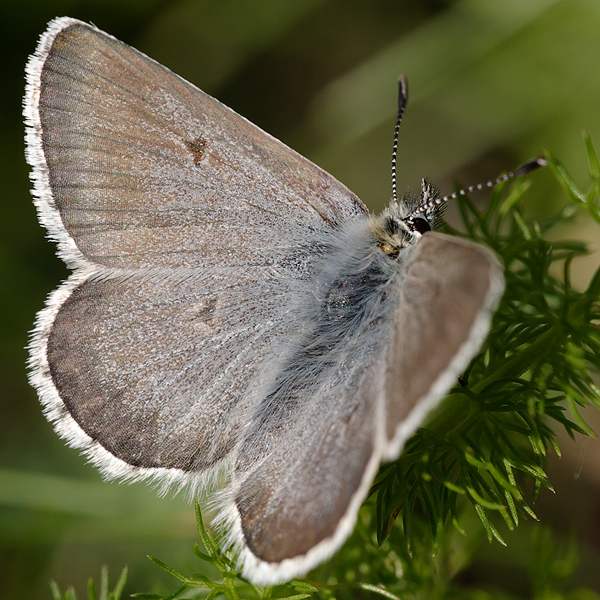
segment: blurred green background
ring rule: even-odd
[[[175,586],[144,558],[150,553],[188,573],[197,570],[189,548],[195,539],[193,512],[180,498],[161,500],[143,484],[128,486],[104,483],[76,452],[66,448],[43,418],[34,392],[26,383],[26,336],[45,297],[68,274],[38,225],[29,193],[28,170],[24,160],[21,109],[24,64],[51,17],[67,15],[89,21],[150,55],[325,168],[356,192],[374,210],[380,209],[390,197],[390,157],[399,73],[409,77],[409,104],[401,132],[398,159],[399,187],[417,189],[423,175],[449,193],[455,181],[474,183],[496,176],[550,147],[585,189],[588,169],[580,130],[586,128],[600,150],[600,2],[596,0],[177,0],[1,0],[0,11],[2,59],[0,90],[0,165],[3,194],[0,221],[0,598],[50,599],[48,579],[55,578],[63,588],[74,583],[82,598],[87,578],[107,563],[115,576],[125,563],[131,568],[129,592]],[[600,454],[596,440],[563,441],[564,459],[548,467],[558,494],[542,493],[535,510],[560,531],[577,531],[583,548],[580,581],[600,590]],[[473,580],[507,583],[516,564],[518,541],[508,534],[509,550],[485,546],[468,576]],[[539,171],[527,204],[532,216],[555,212],[566,200],[549,172]],[[590,224],[580,217],[566,228],[567,236],[587,239],[597,251],[600,243]],[[599,261],[597,253],[582,261],[578,276],[581,287]],[[600,414],[587,413],[592,428],[600,424]]]

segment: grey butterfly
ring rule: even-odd
[[[31,383],[37,388],[48,419],[68,444],[80,450],[106,477],[130,481],[148,479],[167,489],[186,489],[192,498],[221,484],[211,497],[219,513],[214,523],[237,552],[244,575],[257,584],[272,584],[303,574],[333,554],[348,537],[381,461],[398,457],[404,444],[478,351],[504,287],[498,259],[484,247],[430,230],[441,200],[425,182],[420,199],[394,200],[380,216],[372,216],[354,194],[324,171],[158,63],[93,26],[67,17],[51,21],[27,67],[25,107],[27,152],[39,217],[73,274],[50,297],[37,319],[30,346]]]

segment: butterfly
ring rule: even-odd
[[[37,319],[30,346],[31,383],[37,388],[46,416],[69,445],[80,450],[108,479],[149,480],[166,489],[186,489],[193,498],[208,489],[217,511],[215,524],[238,554],[244,576],[257,584],[271,584],[302,575],[333,554],[348,536],[381,462],[398,458],[405,443],[480,348],[503,289],[502,269],[494,254],[482,246],[432,230],[444,199],[425,181],[419,198],[394,198],[381,215],[371,215],[360,200],[333,177],[216,100],[141,53],[91,25],[69,18],[51,21],[28,65],[25,104],[27,154],[39,218],[72,274],[50,297]],[[398,127],[406,101],[406,83],[401,78]],[[516,176],[543,164],[538,158],[504,178]]]

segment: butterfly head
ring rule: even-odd
[[[439,198],[439,191],[423,178],[421,186],[421,195],[417,197],[408,193],[400,200],[393,199],[384,211],[374,219],[373,231],[377,239],[380,250],[392,258],[396,258],[400,253],[402,249],[414,245],[426,233],[437,228],[440,224],[445,205],[434,202]]]

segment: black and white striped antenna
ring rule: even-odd
[[[392,196],[394,201],[397,202],[397,185],[396,166],[399,131],[404,111],[406,107],[408,97],[407,86],[407,80],[402,74],[399,78],[399,84],[398,101],[397,118],[394,133],[394,137],[392,157]]]
[[[451,194],[437,198],[428,198],[418,206],[406,217],[406,221],[411,221],[416,217],[425,213],[433,208],[450,200],[454,200],[460,196],[464,196],[475,191],[491,188],[506,181],[511,180],[531,172],[548,164],[548,160],[542,157],[538,157],[528,161],[516,169],[505,174],[498,178],[464,188]]]

